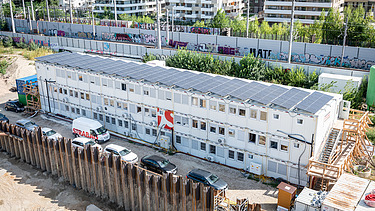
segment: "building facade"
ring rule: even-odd
[[[327,15],[327,11],[331,8],[338,9],[341,13],[343,10],[344,0],[296,0],[295,3],[295,11],[294,18],[304,24],[313,24],[315,20],[319,20],[319,17],[324,10]],[[277,23],[290,22],[291,20],[292,1],[290,0],[285,1],[277,0],[266,0],[264,4],[264,20],[270,23]]]
[[[96,119],[112,132],[132,138],[136,141],[160,145],[166,148],[172,147],[189,154],[258,174],[276,178],[280,177],[297,184],[298,158],[306,145],[306,150],[301,159],[301,184],[307,184],[306,167],[311,156],[318,156],[323,146],[324,141],[339,114],[342,101],[342,95],[320,92],[216,75],[139,63],[105,58],[75,53],[61,53],[38,58],[36,64],[42,109],[74,119],[81,116]],[[309,144],[292,140],[277,130],[303,135]],[[45,79],[57,81],[46,85]],[[50,91],[47,97],[47,85]]]
[[[88,9],[92,7],[92,6],[95,2],[95,0],[71,0],[72,7],[75,8],[86,8]],[[59,6],[61,7],[65,7],[69,8],[69,0],[59,0]]]
[[[360,6],[362,6],[364,9],[366,13],[366,15],[370,16],[374,16],[375,18],[375,0],[345,0],[344,5],[346,7],[351,6],[352,8],[356,8]]]
[[[130,15],[144,16],[149,15],[153,13],[156,13],[156,1],[154,0],[117,0],[116,2],[117,14],[122,14],[124,13]],[[94,12],[97,13],[104,13],[104,9],[105,7],[109,9],[114,13],[114,5],[112,0],[99,0],[95,2],[95,8]],[[159,3],[161,4],[161,8],[164,9],[165,7],[165,2],[164,0],[160,0]]]

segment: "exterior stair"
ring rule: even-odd
[[[328,139],[320,156],[319,161],[323,163],[329,163],[330,161],[330,157],[332,154],[332,153],[341,140],[342,130],[341,130],[334,128],[333,127],[329,135]]]

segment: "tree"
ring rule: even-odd
[[[246,20],[242,19],[238,16],[230,22],[230,28],[232,28],[234,32],[246,32]]]
[[[263,21],[261,25],[259,30],[261,34],[271,34],[271,30],[272,31],[270,26],[269,25],[267,21]]]
[[[326,43],[330,43],[333,44],[338,43],[338,37],[341,37],[341,33],[343,28],[343,20],[338,10],[330,8],[324,22],[322,27],[323,33],[323,38],[325,39]]]
[[[221,29],[229,27],[230,21],[226,14],[224,10],[220,9],[214,17],[212,23],[212,27],[215,28],[219,28]]]
[[[193,27],[205,27],[205,23],[202,19],[202,21],[196,21],[193,25]]]
[[[369,40],[371,36],[371,29],[375,28],[370,23],[374,21],[372,16],[366,16],[364,8],[361,6],[357,7],[354,11],[350,6],[344,9],[344,20],[345,22],[348,18],[348,24],[347,37],[348,43],[354,42],[357,43],[365,42]]]
[[[319,18],[319,20],[315,20],[313,24],[309,26],[308,35],[310,38],[314,37],[314,43],[320,43],[322,42],[323,34],[323,30],[322,30],[325,19],[325,15],[323,10]]]
[[[125,13],[121,14],[119,14],[119,18],[120,20],[129,21],[131,20],[131,16]]]
[[[10,8],[9,3],[6,3],[2,5],[3,13],[4,11],[4,16],[9,17],[10,17]],[[12,0],[12,5],[13,17],[16,13],[16,8],[14,3]]]
[[[106,7],[104,7],[103,11],[104,11],[102,15],[101,16],[102,19],[114,19],[114,15],[111,10],[110,8]]]
[[[254,21],[249,22],[249,33],[258,33],[259,31],[259,22],[257,16]]]

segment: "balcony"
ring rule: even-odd
[[[292,6],[292,2],[284,1],[265,1],[264,4],[266,6],[290,6],[290,7]]]
[[[282,14],[289,15],[291,14],[291,10],[279,10],[269,9],[265,9],[264,12],[266,14]]]

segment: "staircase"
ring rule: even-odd
[[[323,163],[327,163],[327,165],[330,161],[330,158],[334,149],[335,149],[337,145],[341,140],[341,138],[342,130],[337,129],[333,127],[329,135],[328,139],[320,156],[319,161]]]
[[[321,179],[323,178],[317,178],[315,183],[314,190],[318,190],[327,191],[328,187],[327,187],[328,185],[328,181],[326,180]]]

